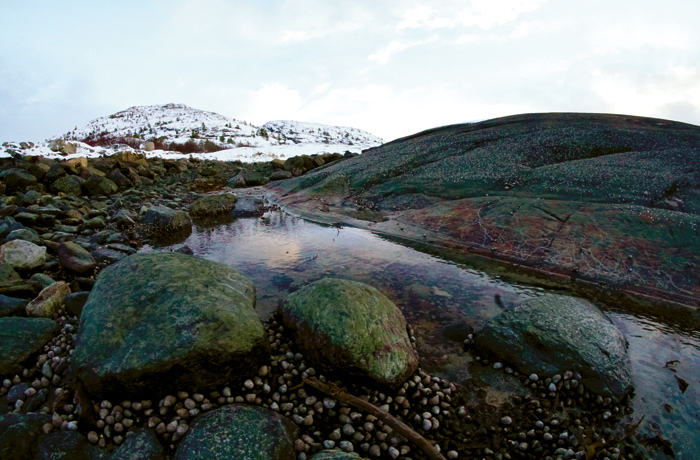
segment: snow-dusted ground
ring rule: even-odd
[[[158,139],[165,145],[172,143],[182,144],[192,141],[202,144],[208,141],[222,150],[210,153],[183,154],[175,151],[159,150],[144,152],[148,157],[179,158],[193,157],[226,161],[239,160],[245,162],[269,161],[276,158],[284,159],[303,154],[361,152],[362,150],[383,144],[382,139],[360,129],[285,120],[272,121],[258,127],[245,121],[189,107],[183,104],[164,104],[166,105],[138,106],[105,117],[101,117],[57,137],[77,145],[77,152],[66,156],[52,151],[49,147],[50,140],[38,143],[31,149],[20,149],[19,143],[10,143],[4,148],[0,148],[0,157],[9,157],[12,150],[25,155],[64,159],[76,157],[96,157],[132,149],[123,145],[117,146],[92,147],[80,141],[85,140],[127,138],[141,142]]]
[[[118,152],[129,151],[145,154],[148,159],[156,157],[165,159],[195,158],[225,161],[234,161],[238,160],[245,163],[262,162],[270,161],[277,158],[282,160],[299,155],[309,155],[325,153],[344,153],[348,151],[359,154],[363,149],[359,147],[340,144],[302,144],[276,145],[257,147],[243,147],[228,149],[210,153],[185,154],[173,151],[157,150],[147,152],[126,147],[114,148],[92,147],[86,144],[75,142],[77,146],[75,154],[64,155],[53,151],[48,147],[48,143],[43,143],[29,149],[20,149],[19,144],[10,143],[10,148],[26,156],[40,156],[53,159],[69,159],[79,157],[94,158],[102,156],[108,156]],[[7,150],[0,150],[0,158],[7,158],[11,156]]]

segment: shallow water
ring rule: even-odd
[[[268,318],[288,294],[309,283],[325,277],[353,279],[373,285],[395,302],[404,313],[416,336],[422,368],[459,383],[469,376],[470,355],[461,351],[461,343],[467,334],[501,311],[495,300],[497,294],[505,305],[544,293],[542,289],[507,283],[485,273],[401,245],[360,229],[322,226],[273,210],[261,218],[247,218],[209,227],[196,227],[185,242],[176,246],[187,246],[198,256],[236,268],[254,280],[257,291],[257,308],[262,319]],[[629,340],[636,392],[632,403],[635,411],[626,422],[637,421],[643,414],[647,417],[638,432],[654,436],[658,432],[672,443],[677,458],[700,459],[700,328],[693,324],[680,330],[652,317],[609,311],[609,315]],[[677,377],[689,384],[683,394]],[[657,452],[653,458],[669,458]]]

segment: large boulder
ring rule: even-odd
[[[283,320],[295,336],[296,342],[315,366],[332,373],[368,378],[380,384],[396,387],[417,369],[418,362],[417,355],[408,336],[405,318],[397,307],[386,297],[373,287],[354,281],[326,278],[311,284],[291,294],[280,308]]]
[[[27,270],[38,267],[44,264],[46,260],[46,247],[37,245],[28,241],[22,240],[14,240],[3,244],[0,248],[0,262],[8,265],[16,269]]]
[[[37,445],[38,454],[35,460],[71,460],[75,459],[86,460],[106,460],[111,457],[96,446],[91,445],[87,438],[77,431],[60,431],[43,436],[39,441]]]
[[[221,194],[217,195],[211,195],[200,198],[193,202],[190,208],[190,215],[198,217],[212,216],[230,212],[234,207],[237,201],[236,195],[230,194]]]
[[[23,369],[22,365],[30,356],[41,351],[45,343],[53,337],[58,328],[58,324],[52,320],[44,318],[31,318],[7,317],[0,319],[0,375],[12,375],[19,372]]]
[[[268,346],[264,329],[255,311],[255,290],[251,281],[235,270],[220,264],[176,253],[133,254],[101,272],[82,311],[72,366],[91,394],[104,397],[116,394],[127,396],[153,395],[172,390],[194,389],[203,390],[228,384],[239,377],[257,369],[268,354]]]
[[[294,441],[297,437],[298,429],[290,420],[268,409],[258,407],[233,404],[207,413],[197,418],[188,433],[181,442],[172,460],[296,460]]]
[[[487,354],[510,363],[526,374],[534,373],[546,376],[558,374],[568,370],[577,371],[583,376],[582,382],[595,393],[610,396],[619,401],[632,389],[631,365],[627,351],[627,341],[621,332],[599,308],[585,300],[561,295],[547,295],[526,300],[495,316],[476,336],[476,345]]]
[[[96,261],[92,255],[86,249],[74,242],[64,242],[58,245],[58,253],[59,261],[62,266],[75,273],[83,274],[91,272],[96,266]]]

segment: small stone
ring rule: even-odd
[[[513,422],[512,418],[508,416],[504,416],[501,420],[501,422],[502,424],[507,426],[512,424]]]
[[[499,362],[495,362],[497,363],[494,363],[493,368],[496,369],[501,369],[503,366],[503,364]]]
[[[87,436],[88,441],[92,444],[97,444],[99,440],[99,438],[98,434],[94,431],[90,431]]]
[[[549,392],[556,392],[557,390],[557,388],[555,384],[554,383],[550,383],[548,388]]]
[[[400,453],[396,448],[392,446],[391,448],[390,446],[387,452],[392,459],[395,459],[399,457]]]
[[[539,379],[538,375],[534,373],[530,375],[529,378],[530,381],[537,382]]]
[[[423,429],[423,430],[427,431],[433,428],[433,421],[432,423],[430,419],[423,419],[422,425]]]

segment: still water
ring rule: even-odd
[[[505,305],[545,293],[542,289],[504,282],[483,272],[427,254],[382,238],[364,230],[323,226],[294,217],[281,211],[270,211],[262,218],[243,218],[208,227],[196,227],[186,241],[171,248],[186,246],[197,256],[233,267],[253,279],[257,290],[257,309],[262,319],[270,317],[288,294],[314,281],[328,276],[365,282],[377,288],[393,301],[404,313],[416,336],[422,368],[458,383],[469,376],[470,354],[462,352],[461,343],[467,334],[501,311],[494,298],[498,294]],[[677,458],[700,459],[700,328],[696,325],[680,328],[670,326],[657,319],[624,312],[608,311],[609,316],[628,338],[635,386],[634,413],[626,422],[638,421],[643,414],[647,417],[638,432],[651,436],[658,434],[671,442]],[[672,458],[656,452],[654,458]],[[689,384],[683,393],[681,380]]]

